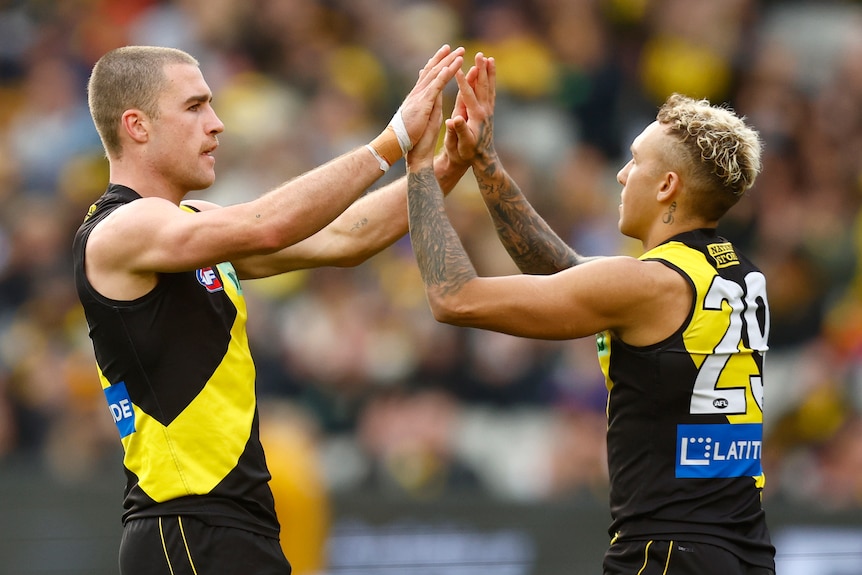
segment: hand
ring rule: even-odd
[[[459,90],[451,118],[446,121],[446,131],[444,139],[444,149],[451,162],[456,164],[479,163],[486,164],[495,160],[496,154],[493,143],[493,118],[495,102],[495,83],[496,71],[494,58],[486,58],[481,52],[476,54],[474,65],[465,76],[460,71],[456,74]]]
[[[417,172],[425,168],[433,167],[433,160],[437,142],[439,138],[439,134],[442,123],[442,115],[443,102],[442,94],[439,94],[435,101],[425,130],[413,147],[412,150],[407,153],[406,160],[408,172]]]
[[[414,87],[404,100],[399,110],[404,126],[412,144],[416,143],[425,133],[432,112],[445,86],[460,69],[463,63],[464,47],[459,47],[452,51],[448,45],[444,45],[429,60],[420,72],[419,77]]]

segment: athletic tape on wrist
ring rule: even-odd
[[[390,165],[370,144],[366,144],[365,146],[372,154],[379,163],[380,168],[385,174],[390,167]]]
[[[369,145],[376,154],[386,162],[387,166],[391,166],[404,155],[396,135],[393,127],[389,124],[383,132],[371,141]]]
[[[401,107],[399,107],[391,120],[390,125],[393,128],[403,155],[405,155],[412,149],[413,145],[404,123],[401,111]]]

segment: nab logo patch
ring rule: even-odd
[[[196,271],[196,276],[200,284],[204,286],[210,293],[221,291],[224,289],[223,285],[218,275],[213,267],[206,267]]]
[[[108,387],[104,391],[113,419],[118,428],[121,439],[136,431],[134,410],[124,382],[121,381]]]

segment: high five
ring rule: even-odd
[[[715,232],[720,218],[752,187],[761,167],[759,135],[730,109],[674,94],[659,108],[656,118],[631,143],[631,158],[617,175],[621,190],[619,231],[642,242],[642,256],[585,258],[564,243],[537,214],[500,162],[493,145],[495,62],[479,53],[469,73],[456,75],[460,90],[453,115],[446,123],[444,150],[453,162],[469,162],[499,237],[523,275],[479,278],[446,214],[433,166],[436,110],[426,133],[407,156],[410,236],[433,315],[442,322],[529,337],[551,339],[594,337],[608,390],[608,446],[612,542],[604,558],[604,575],[647,573],[706,575],[773,575],[774,555],[760,499],[764,479],[761,467],[763,366],[770,327],[764,275],[731,244]]]

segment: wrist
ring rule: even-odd
[[[471,165],[474,171],[485,171],[491,166],[499,163],[499,159],[494,149],[482,153],[478,153],[472,158]]]
[[[444,192],[448,194],[461,179],[470,167],[470,162],[461,162],[454,160],[444,151],[437,155],[434,159],[434,166],[435,176]]]
[[[403,153],[394,129],[390,125],[366,146],[378,161],[381,169],[384,172],[402,157]]]
[[[425,158],[411,158],[407,163],[407,173],[417,173],[421,171],[431,169],[433,172],[435,168],[435,162],[433,157],[427,157]]]
[[[366,146],[379,163],[380,169],[384,172],[403,156],[412,149],[413,145],[408,133],[399,107],[390,122],[384,130]]]
[[[439,155],[440,162],[443,168],[449,171],[465,173],[467,169],[471,167],[472,160],[465,160],[454,157],[445,151]]]

